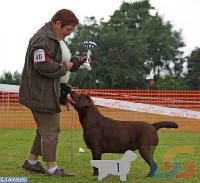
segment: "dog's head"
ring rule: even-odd
[[[79,94],[74,91],[72,91],[70,92],[70,96],[74,101],[74,103],[70,102],[70,103],[76,110],[81,108],[88,107],[94,105],[93,101],[90,96],[83,94]]]

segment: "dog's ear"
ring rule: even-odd
[[[88,107],[94,105],[93,100],[91,99],[92,98],[86,95],[82,95],[81,100],[80,100],[78,105],[80,108],[84,107]]]

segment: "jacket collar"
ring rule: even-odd
[[[47,33],[47,35],[49,38],[57,40],[57,38],[53,29],[52,22],[50,21],[46,23],[45,24],[45,29]]]

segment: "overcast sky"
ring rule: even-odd
[[[0,50],[0,76],[4,70],[13,72],[17,70],[21,72],[23,68],[25,55],[28,42],[31,37],[44,23],[49,21],[55,12],[60,9],[65,8],[72,10],[82,22],[85,16],[94,16],[98,20],[103,17],[106,21],[121,5],[124,0],[31,0],[0,0],[0,21],[1,25],[0,32],[1,37]],[[200,34],[199,36],[200,28],[200,10],[199,12],[200,4],[200,0],[150,0],[150,3],[154,6],[161,16],[163,16],[165,21],[170,21],[174,27],[175,30],[182,30],[183,40],[186,44],[184,50],[187,55],[196,47],[200,47]],[[135,2],[135,0],[125,0],[128,2]]]

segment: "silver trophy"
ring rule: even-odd
[[[83,65],[80,66],[80,69],[86,69],[91,70],[92,69],[90,65],[90,61],[89,63],[88,58],[90,58],[92,54],[91,50],[92,52],[95,48],[96,49],[97,46],[96,43],[95,43],[91,41],[84,41],[84,46],[87,51],[87,59],[88,60],[84,61]]]

